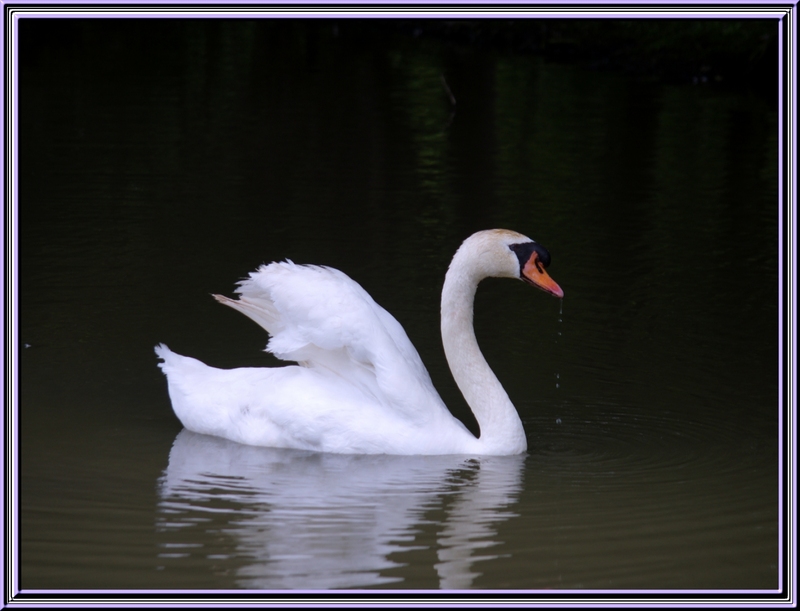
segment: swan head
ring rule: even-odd
[[[460,260],[468,264],[480,278],[489,277],[506,277],[519,279],[559,298],[563,298],[564,292],[555,281],[547,274],[546,269],[550,263],[550,254],[544,247],[528,237],[513,231],[502,229],[495,229],[477,232],[465,240],[453,260],[453,266]]]

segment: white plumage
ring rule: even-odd
[[[482,431],[479,440],[449,413],[433,386],[424,365],[400,324],[347,275],[331,268],[282,262],[263,266],[238,285],[239,300],[215,296],[221,302],[247,315],[272,335],[266,349],[280,359],[298,362],[295,366],[222,370],[174,353],[163,344],[155,348],[168,381],[173,410],[187,429],[247,444],[341,453],[435,454],[516,454],[527,448],[519,416],[478,350],[472,327],[472,303],[478,281],[489,275],[523,278],[560,297],[560,289],[543,273],[550,286],[523,273],[524,262],[511,245],[534,244],[529,238],[503,229],[476,233],[462,244],[447,273],[442,299],[442,331],[446,354],[455,378],[475,414]]]

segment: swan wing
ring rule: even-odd
[[[426,421],[442,410],[446,411],[416,350],[395,318],[375,302],[361,286],[339,270],[321,266],[299,265],[286,261],[264,265],[238,284],[238,299],[214,296],[221,302],[243,313],[264,328],[271,336],[266,350],[282,360],[292,361],[325,374],[342,378],[383,405],[399,411],[416,422]]]

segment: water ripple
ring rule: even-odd
[[[742,442],[742,433],[723,420],[697,419],[674,412],[648,413],[630,406],[593,404],[560,417],[555,421],[551,418],[537,417],[526,419],[526,429],[532,432],[529,443],[531,455],[545,468],[551,465],[563,472],[568,464],[573,472],[580,472],[581,467],[594,478],[627,473],[631,477],[645,479],[682,479],[694,477],[691,472],[720,474],[732,469],[741,470],[741,459],[748,449]]]

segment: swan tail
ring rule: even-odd
[[[197,369],[203,369],[208,367],[196,359],[178,354],[172,351],[164,344],[160,342],[154,349],[156,354],[161,361],[158,365],[165,375],[169,376],[178,370]]]
[[[169,364],[174,360],[173,357],[179,356],[173,353],[165,344],[161,343],[154,347],[154,350],[156,354],[161,361],[158,365],[166,375],[166,369],[170,366]]]
[[[168,391],[173,410],[176,416],[187,429],[199,433],[224,437],[238,441],[244,440],[229,431],[232,421],[241,410],[242,399],[236,400],[236,395],[231,401],[231,393],[243,392],[245,406],[252,400],[246,390],[252,387],[256,369],[250,368],[223,370],[207,366],[199,360],[172,352],[166,345],[160,344],[155,347],[155,352],[162,361],[159,365],[167,379]]]

